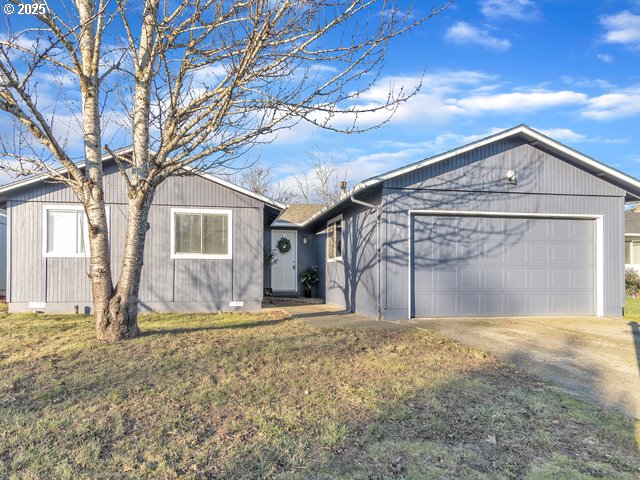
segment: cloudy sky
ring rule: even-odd
[[[313,159],[331,159],[347,172],[351,186],[363,179],[466,143],[503,129],[524,123],[607,164],[640,178],[640,0],[458,0],[455,5],[423,27],[398,41],[389,52],[384,78],[361,101],[373,103],[385,100],[390,85],[421,86],[420,93],[401,106],[390,123],[370,133],[347,136],[323,132],[301,125],[282,135],[273,143],[252,153],[263,162],[275,167],[280,180],[308,167]]]
[[[276,180],[291,182],[291,177],[308,171],[314,161],[332,160],[347,177],[351,188],[361,180],[461,145],[498,131],[524,123],[605,163],[640,178],[640,11],[640,0],[457,0],[455,4],[440,15],[396,41],[389,49],[381,79],[359,99],[362,105],[384,104],[390,89],[421,87],[419,93],[400,106],[392,120],[379,129],[358,135],[343,135],[320,130],[302,123],[278,135],[271,144],[261,146],[248,153],[248,161],[258,160],[274,168]],[[427,14],[443,0],[418,0],[416,15]],[[77,125],[75,139],[80,153],[83,138]],[[382,121],[385,115],[381,112],[366,121]],[[51,82],[43,77],[40,87],[46,90]],[[10,133],[3,125],[8,119],[0,116],[0,129]],[[330,76],[331,65],[322,66]],[[0,182],[7,182],[6,175],[0,174]],[[72,119],[57,124],[72,125]],[[74,91],[63,84],[58,88]]]

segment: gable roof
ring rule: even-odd
[[[283,227],[288,226],[298,226],[303,224],[303,223],[325,207],[321,204],[291,204],[280,214],[272,224],[272,226],[279,226]]]
[[[240,186],[207,173],[199,172],[195,169],[191,168],[184,168],[193,174],[248,196],[256,199],[279,210],[285,209],[287,205],[269,198]],[[44,175],[34,175],[0,186],[0,200],[8,192],[28,187],[51,178],[50,175],[42,174]],[[116,151],[115,153],[119,155],[124,154],[131,153],[134,148],[130,146]],[[102,162],[110,161],[113,157],[109,154],[102,157]],[[76,165],[82,170],[85,166],[85,162],[80,162]],[[59,168],[56,171],[62,174],[66,173],[66,168]]]
[[[625,212],[625,234],[636,234],[640,235],[640,213],[634,209]]]
[[[547,150],[561,158],[568,160],[583,167],[599,177],[619,187],[627,192],[627,201],[637,201],[640,197],[640,181],[618,170],[579,152],[531,128],[524,124],[517,126],[457,148],[448,151],[362,181],[337,202],[320,211],[305,222],[302,226],[307,225],[323,216],[326,212],[331,211],[351,200],[356,194],[377,186],[386,181],[427,166],[442,162],[459,155],[498,141],[513,137],[521,137],[533,146],[542,146]]]

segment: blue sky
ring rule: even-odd
[[[552,0],[460,0],[444,13],[396,42],[388,53],[383,80],[365,97],[367,102],[382,101],[392,80],[394,85],[417,85],[424,74],[421,92],[401,106],[390,123],[372,132],[349,136],[320,131],[301,124],[282,135],[272,143],[255,150],[250,155],[274,167],[279,181],[308,169],[313,159],[332,159],[347,175],[351,187],[361,180],[519,124],[525,123],[580,151],[640,179],[640,140],[638,129],[640,122],[640,0],[606,0],[600,1]]]
[[[379,129],[360,135],[344,135],[321,130],[302,123],[278,135],[271,144],[260,146],[248,153],[247,161],[256,160],[273,167],[275,180],[292,183],[292,176],[309,172],[314,160],[336,162],[341,177],[345,172],[351,188],[361,180],[455,147],[507,128],[524,123],[578,150],[640,179],[640,139],[638,132],[640,117],[640,0],[459,0],[443,13],[391,44],[380,81],[360,98],[361,105],[383,104],[390,88],[422,86],[420,92],[400,107],[390,122]],[[44,99],[58,98],[60,90],[77,103],[77,88],[61,83],[57,92],[44,71],[39,88]],[[77,125],[73,133],[74,152],[81,154],[82,138]],[[418,0],[418,7],[429,6],[415,16],[430,12],[432,2]],[[62,113],[56,112],[61,126],[78,124],[76,119],[65,122]],[[0,115],[0,127],[8,134],[13,131],[4,127],[8,118]],[[385,117],[379,113],[366,121],[378,121]],[[13,16],[12,20],[23,23],[26,19]],[[130,137],[119,135],[126,144]],[[0,173],[0,182],[8,180]]]

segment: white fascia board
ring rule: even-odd
[[[525,125],[520,125],[477,141],[426,159],[422,161],[406,166],[366,180],[358,184],[344,197],[336,203],[318,212],[301,225],[305,226],[329,210],[341,204],[361,190],[424,167],[438,163],[453,157],[507,138],[520,134],[524,135],[535,141],[542,143],[577,162],[596,170],[600,171],[638,190],[638,195],[640,199],[640,181],[579,152],[559,142],[536,131]],[[635,196],[633,192],[628,192]]]
[[[300,228],[300,225],[295,223],[286,221],[279,220],[274,220],[270,225],[270,227],[291,228]]]
[[[44,181],[51,178],[51,175],[47,174],[42,174],[15,181],[0,187],[0,194],[1,194],[36,183]],[[131,146],[116,150],[115,154],[125,154],[133,151],[133,147]],[[57,173],[62,174],[68,173],[66,167],[62,167],[55,170]],[[86,163],[87,162],[83,161],[76,164],[76,168],[83,169]],[[109,160],[112,158],[111,154],[107,154],[102,157],[102,162]]]

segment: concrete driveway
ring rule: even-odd
[[[381,322],[345,311],[333,306],[320,304],[316,301],[288,302],[280,300],[273,303],[312,326],[320,328],[370,328],[403,330],[410,329],[423,329],[436,332],[441,335],[472,347],[487,351],[500,358],[553,383],[568,392],[614,408],[640,419],[640,320],[630,320],[626,318],[572,317],[447,318],[437,319],[415,319],[399,322]]]
[[[467,318],[413,319],[404,323],[413,327],[435,331],[441,335],[472,347],[488,351],[498,357],[557,385],[568,392],[611,406],[640,419],[640,322],[623,318],[574,317],[540,318],[526,317],[522,318]]]

